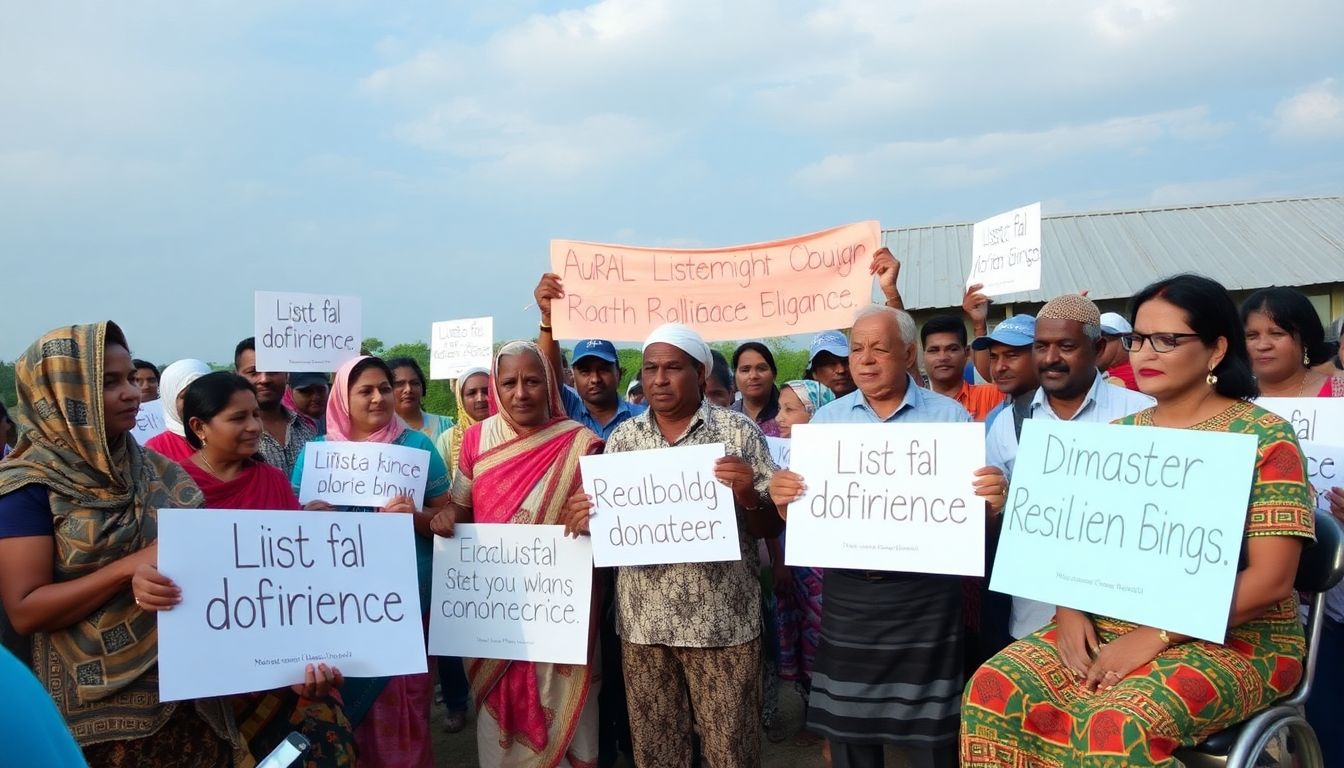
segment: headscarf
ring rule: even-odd
[[[520,427],[514,422],[505,409],[499,396],[497,385],[500,361],[504,357],[530,353],[535,355],[541,363],[547,386],[548,419],[543,426],[568,417],[559,390],[558,378],[539,346],[530,341],[512,341],[503,345],[495,356],[492,366],[491,386],[490,390],[492,406],[492,415],[498,415],[516,433]]]
[[[810,380],[796,380],[787,382],[785,386],[789,387],[798,397],[809,416],[814,416],[817,410],[824,405],[835,400],[835,395],[829,388],[823,386],[817,382]]]
[[[667,323],[656,328],[645,340],[642,350],[646,351],[654,343],[665,343],[680,349],[692,358],[703,365],[705,374],[709,375],[713,367],[713,360],[710,348],[699,334],[688,326],[677,323]]]
[[[178,395],[197,379],[211,372],[209,365],[197,359],[185,359],[174,362],[163,370],[160,381],[160,395],[163,402],[164,420],[166,429],[179,437],[185,437],[185,427],[177,403]]]
[[[350,379],[353,370],[361,361],[370,359],[370,356],[361,356],[352,359],[341,365],[335,373],[326,411],[327,439],[331,441],[352,441],[353,427],[349,407],[349,390],[352,383]],[[394,406],[389,399],[387,406],[391,413],[391,419],[386,425],[365,439],[369,442],[394,443],[407,428],[404,422],[396,415]]]
[[[480,421],[470,415],[464,404],[464,388],[469,378],[478,374],[487,376],[487,382],[490,382],[490,371],[484,368],[475,367],[462,372],[454,383],[454,394],[457,406],[455,423],[449,432],[438,439],[437,446],[448,465],[450,474],[455,473],[457,462],[457,458],[460,454],[463,439],[467,429]],[[488,391],[493,392],[493,387],[488,385]]]
[[[147,546],[157,538],[157,511],[161,508],[197,508],[203,505],[203,495],[180,466],[140,446],[126,433],[108,440],[104,409],[105,345],[127,346],[124,334],[114,323],[102,323],[61,327],[42,336],[16,361],[17,416],[24,426],[18,446],[0,468],[0,496],[34,483],[46,488],[54,526],[54,577],[57,582],[69,581],[94,572]],[[64,628],[34,635],[35,668],[80,744],[139,738],[153,733],[168,720],[178,703],[160,704],[157,695],[157,614],[138,609],[129,588],[123,588],[84,618]],[[196,708],[222,738],[237,736],[219,699],[197,700]]]

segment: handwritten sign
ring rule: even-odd
[[[1331,507],[1325,494],[1334,488],[1344,487],[1344,445],[1333,445],[1305,440],[1300,443],[1307,462],[1308,479],[1315,495],[1317,509],[1327,513]]]
[[[865,221],[798,237],[757,244],[705,250],[677,250],[559,240],[551,241],[551,267],[564,281],[566,296],[552,306],[554,330],[558,338],[575,339],[592,337],[620,341],[643,341],[655,327],[671,322],[691,325],[708,341],[790,335],[850,326],[858,309],[871,303],[871,278],[867,269],[879,244],[880,230],[877,221]]]
[[[1219,643],[1225,638],[1258,441],[1253,435],[1038,420],[1026,420],[1006,506],[990,589],[996,591],[1156,627]]]
[[[143,445],[150,439],[164,432],[166,428],[164,417],[164,404],[161,398],[140,404],[135,427],[132,431],[133,436],[138,444]]]
[[[1255,404],[1278,415],[1287,420],[1299,439],[1336,444],[1344,444],[1344,398],[1281,398],[1263,397],[1256,400]]]
[[[466,524],[456,526],[453,538],[435,538],[433,589],[429,627],[429,648],[432,655],[574,664],[588,663],[589,624],[592,599],[592,545],[588,537],[565,538],[562,525]]]
[[[159,695],[165,701],[269,690],[302,682],[307,663],[336,665],[345,676],[370,677],[426,672],[426,657],[420,611],[412,521],[409,515],[364,513],[161,509],[158,513],[158,568],[182,589],[182,603],[158,615]]]
[[[984,575],[984,502],[973,494],[973,472],[984,465],[984,427],[973,423],[941,424],[811,424],[795,426],[790,469],[805,478],[807,495],[789,505],[785,559],[788,565],[967,575]]]
[[[1041,217],[1040,204],[1036,203],[1004,213],[976,223],[973,227],[972,256],[971,268],[966,284],[983,283],[981,292],[988,296],[995,296],[1039,289],[1041,277]]]
[[[725,455],[723,443],[587,456],[580,458],[584,489],[593,499],[590,527],[595,565],[599,567],[739,560],[741,556],[735,507],[731,492],[713,477],[714,462]]]
[[[431,342],[430,378],[435,380],[456,379],[465,371],[474,368],[490,368],[493,356],[493,317],[484,317],[438,322],[432,323]]]
[[[770,454],[772,460],[778,468],[789,468],[791,457],[791,439],[768,436],[765,437]]]
[[[256,370],[274,372],[333,372],[343,363],[359,355],[361,342],[361,301],[358,297],[318,294],[257,291],[255,295]]]
[[[418,509],[422,506],[428,473],[429,453],[424,450],[397,445],[372,442],[335,442],[317,441],[305,445],[299,499],[303,503],[319,499],[334,506],[381,507],[396,496],[412,496]]]

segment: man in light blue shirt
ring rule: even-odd
[[[1027,418],[1096,423],[1108,423],[1151,406],[1155,401],[1147,395],[1107,384],[1097,370],[1097,359],[1109,341],[1101,335],[1100,314],[1094,303],[1078,294],[1067,294],[1051,300],[1038,313],[1034,332],[1033,357],[1040,376],[1040,387],[1032,398]],[[996,418],[987,436],[986,455],[990,464],[999,468],[1011,479],[1018,448],[1018,435],[1012,418]],[[1019,640],[1051,622],[1056,607],[1014,596],[1008,632]]]

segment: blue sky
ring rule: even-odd
[[[499,337],[531,335],[537,315],[526,306],[553,237],[682,247],[754,242],[874,217],[885,227],[974,220],[1038,199],[1049,213],[1221,200],[1344,193],[1344,3],[1140,0],[1034,2],[841,0],[831,3],[616,0],[569,6],[522,2],[235,2],[5,4],[0,42],[0,244],[6,289],[0,296],[0,356],[9,359],[53,325],[109,318],[122,322],[138,355],[164,362],[190,355],[223,362],[249,329],[255,289],[329,291],[363,296],[366,333],[393,342],[426,337],[434,320],[494,314]]]

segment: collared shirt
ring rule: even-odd
[[[821,407],[814,416],[811,423],[851,424],[860,423],[945,422],[965,422],[971,420],[965,408],[952,399],[918,386],[913,377],[907,375],[907,391],[901,403],[895,412],[885,418],[879,417],[861,391],[857,390]]]
[[[953,399],[961,405],[971,415],[972,419],[978,422],[986,421],[991,413],[1002,405],[1007,399],[994,384],[972,384],[963,380],[960,388]]]
[[[287,421],[285,442],[283,446],[267,429],[263,428],[259,444],[259,451],[268,464],[282,471],[288,476],[292,475],[295,465],[304,446],[317,436],[310,422],[300,415],[281,405],[281,409],[285,413]]]
[[[759,565],[756,538],[746,531],[743,513],[738,509],[739,540],[742,557],[736,561],[619,567],[616,580],[617,630],[622,639],[635,644],[709,648],[734,646],[754,640],[761,632]],[[647,410],[621,424],[606,441],[606,453],[724,443],[727,455],[741,458],[753,468],[755,490],[765,496],[774,467],[763,435],[748,417],[704,401],[684,434],[669,443],[656,423],[653,412]]]
[[[1068,421],[1106,424],[1139,411],[1154,404],[1154,399],[1146,395],[1109,384],[1099,373],[1094,379],[1081,407]],[[987,436],[986,453],[988,463],[1003,470],[1006,477],[1010,479],[1019,447],[1012,417],[995,418]],[[1010,634],[1019,639],[1032,633],[1049,623],[1055,612],[1055,606],[1014,596],[1010,619]],[[1029,418],[1055,420],[1063,420],[1052,409],[1044,389],[1038,388],[1030,404]]]
[[[623,398],[618,398],[616,414],[608,424],[602,426],[590,413],[586,404],[573,388],[561,385],[560,390],[563,405],[569,418],[574,420],[587,427],[604,440],[608,440],[618,425],[647,411],[647,406],[630,403]]]

